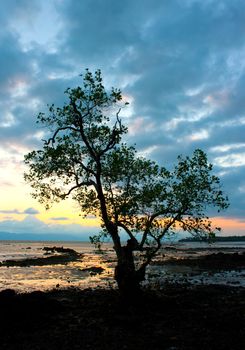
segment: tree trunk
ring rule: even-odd
[[[128,297],[133,297],[139,295],[141,290],[140,282],[144,280],[145,276],[145,270],[136,271],[134,261],[133,248],[130,244],[129,240],[127,245],[121,248],[120,258],[118,259],[118,263],[115,269],[115,279],[117,282],[119,290],[123,296]]]

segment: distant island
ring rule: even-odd
[[[81,232],[81,236],[77,235],[76,236],[71,234],[51,234],[53,233],[47,234],[42,234],[22,233],[1,232],[0,233],[0,240],[3,241],[7,240],[22,241],[76,241],[89,242],[89,238],[87,234],[82,234]]]
[[[60,241],[64,242],[65,241],[73,241],[86,242],[90,242],[89,235],[81,232],[81,235],[63,234],[42,234],[22,233],[0,232],[0,241],[4,241],[8,240],[15,241],[56,241],[54,242]],[[217,236],[211,240],[203,238],[191,237],[183,238],[178,240],[176,236],[177,242],[235,242],[239,242],[237,241],[244,242],[245,240],[245,235],[241,236]]]
[[[215,238],[211,238],[213,239],[209,242],[237,242],[237,241],[242,242],[240,241],[244,242],[245,240],[245,236],[216,236]],[[184,238],[179,240],[179,242],[208,242],[210,241],[208,239],[195,237],[191,237],[187,238]]]

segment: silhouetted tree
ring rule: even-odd
[[[48,115],[40,113],[37,122],[43,124],[50,130],[49,138],[44,141],[42,150],[33,151],[25,156],[25,162],[29,167],[29,172],[25,173],[25,180],[29,182],[34,189],[33,196],[48,207],[54,202],[66,199],[70,195],[78,202],[84,215],[92,214],[100,218],[103,234],[111,237],[117,257],[117,265],[115,269],[115,276],[119,289],[124,293],[132,293],[139,290],[140,282],[145,278],[145,268],[160,249],[163,237],[167,234],[182,230],[198,235],[214,235],[210,219],[204,213],[207,206],[216,206],[218,210],[227,208],[228,202],[221,191],[219,180],[212,172],[212,165],[208,164],[206,154],[200,150],[196,150],[191,157],[178,157],[178,163],[171,172],[152,161],[138,156],[135,149],[122,142],[123,135],[127,133],[127,128],[123,125],[119,114],[123,106],[121,90],[112,88],[109,93],[103,86],[101,73],[98,69],[93,75],[88,69],[83,77],[83,86],[66,90],[69,100],[61,109],[51,104]],[[127,243],[122,243],[120,238],[123,231],[128,237]],[[137,264],[134,258],[137,254]]]

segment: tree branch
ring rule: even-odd
[[[152,237],[156,240],[157,244],[157,246],[153,249],[152,249],[151,253],[148,254],[145,261],[144,261],[139,269],[140,270],[144,270],[146,266],[150,263],[152,259],[161,247],[161,241],[164,236],[169,229],[175,222],[177,219],[179,215],[178,213],[174,218],[173,217],[165,227],[161,234],[157,237],[156,237],[152,235],[150,236]]]
[[[84,170],[88,173],[92,174],[92,175],[96,176],[96,173],[91,169],[86,166],[82,161],[78,159],[73,158],[71,159],[74,163],[78,163],[83,169]]]
[[[133,246],[134,244],[134,249],[132,250],[141,250],[141,249],[137,240],[133,234],[132,234],[131,230],[129,230],[127,226],[123,223],[119,221],[117,224],[120,228],[121,226],[129,236],[132,242],[130,243],[134,243]]]
[[[62,197],[66,198],[65,197],[69,196],[72,191],[83,186],[94,186],[96,189],[96,183],[94,181],[90,180],[91,181],[86,181],[79,183],[76,185],[70,188],[68,192],[64,193],[62,196]]]
[[[79,132],[79,130],[75,128],[70,126],[65,126],[67,127],[60,127],[54,132],[53,136],[46,141],[45,139],[44,141],[45,145],[49,145],[50,143],[51,141],[53,145],[54,142],[55,144],[55,139],[58,133],[63,130],[71,130],[75,132]]]
[[[208,225],[203,224],[202,228],[201,226],[197,227],[193,225],[189,222],[183,221],[184,220],[179,220],[183,225],[184,226],[185,226],[190,233],[193,233],[193,231],[197,234],[201,235],[201,234],[205,232],[205,230],[211,232],[211,225],[209,228]],[[208,222],[210,222],[209,220]]]
[[[152,214],[147,224],[147,226],[143,234],[142,239],[140,245],[142,249],[144,245],[148,234],[150,230],[151,226],[151,225],[156,218],[161,215],[171,214],[171,212],[168,208],[167,210],[156,212],[157,213]]]
[[[99,152],[100,156],[104,154],[109,150],[113,148],[117,143],[117,139],[116,138],[122,131],[122,127],[121,120],[119,118],[119,114],[121,110],[121,108],[119,108],[118,112],[116,114],[116,119],[117,119],[115,123],[112,131],[111,138],[107,145],[104,149]],[[117,129],[117,124],[119,124],[119,129]]]
[[[93,159],[97,161],[98,155],[97,155],[95,150],[94,149],[90,144],[84,132],[83,124],[82,120],[85,116],[90,114],[90,111],[88,111],[86,115],[82,116],[81,112],[78,110],[76,105],[75,102],[72,102],[72,104],[74,111],[79,117],[78,121],[79,129],[82,139],[86,146],[89,152]]]

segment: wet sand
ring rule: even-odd
[[[101,288],[110,288],[115,287],[115,283],[113,279],[114,269],[116,263],[115,255],[110,244],[103,254],[98,254],[91,248],[80,246],[77,252],[76,246],[66,248],[55,246],[45,246],[32,248],[26,244],[19,249],[22,255],[17,254],[15,259],[11,258],[0,262],[0,290],[10,288],[20,292],[28,292],[40,290],[44,291],[53,289],[57,286],[62,289],[71,286],[83,289],[100,287]],[[238,247],[224,247],[206,246],[202,247],[188,248],[177,245],[178,246],[167,246],[162,249],[158,255],[147,269],[147,276],[144,286],[154,286],[159,289],[164,288],[165,284],[187,284],[200,285],[204,284],[208,285],[215,284],[245,287],[245,251],[244,246]]]

